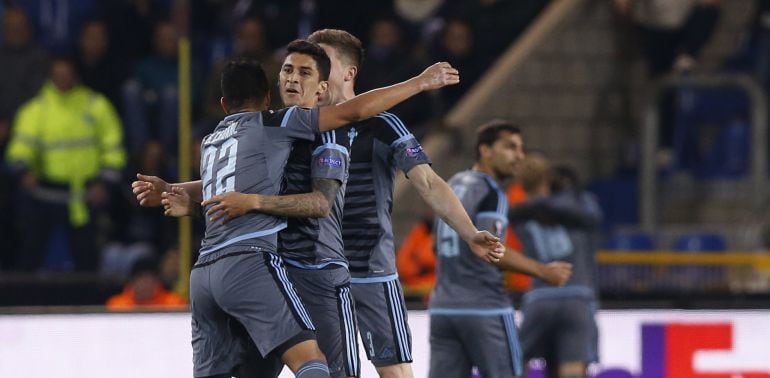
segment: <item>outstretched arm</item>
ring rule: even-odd
[[[572,264],[566,262],[556,261],[547,264],[543,264],[516,251],[509,249],[500,261],[496,263],[500,269],[510,271],[515,271],[539,278],[548,283],[555,286],[561,286],[565,284],[571,276]]]
[[[235,192],[224,193],[213,197],[201,204],[204,206],[213,205],[206,214],[210,221],[215,221],[221,218],[226,222],[250,212],[260,212],[284,217],[319,218],[326,217],[330,214],[331,208],[340,187],[340,182],[336,180],[316,178],[312,180],[313,191],[309,193],[286,195],[271,195],[247,194]]]
[[[468,243],[474,253],[479,257],[490,262],[500,261],[505,250],[499,239],[486,231],[479,231],[472,222],[460,201],[446,182],[434,172],[428,164],[419,164],[409,170],[408,175],[410,180],[421,196],[440,218],[456,231],[460,237]]]
[[[333,106],[321,107],[319,111],[319,128],[321,132],[333,129],[355,122],[370,118],[423,91],[434,90],[442,87],[459,83],[459,72],[448,63],[444,62],[438,62],[429,67],[419,75],[398,84],[372,90],[357,96],[349,100]]]

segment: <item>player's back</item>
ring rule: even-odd
[[[341,128],[318,135],[315,141],[296,141],[291,152],[285,171],[285,187],[282,194],[296,194],[312,192],[312,180],[317,178],[336,180],[342,184],[337,192],[328,217],[318,218],[308,218],[288,217],[288,227],[279,233],[279,250],[286,263],[301,267],[320,267],[329,263],[347,266],[342,238],[342,215],[349,160],[349,145],[347,131]]]
[[[203,139],[201,147],[201,175],[204,200],[216,195],[233,191],[249,194],[278,195],[280,191],[284,170],[294,140],[313,140],[318,129],[317,109],[309,110],[293,107],[273,112],[246,112],[229,115],[215,128],[214,132]],[[276,233],[287,226],[285,219],[261,213],[250,212],[225,224],[220,220],[213,222],[206,219],[206,231],[200,254],[202,256],[215,251],[233,251],[266,250],[274,253],[276,246]],[[213,205],[208,205],[205,212]]]
[[[396,277],[395,253],[391,217],[394,180],[397,169],[407,172],[413,167],[420,164],[429,164],[430,161],[413,135],[395,115],[388,113],[382,113],[377,116],[348,126],[348,133],[351,145],[350,166],[345,196],[344,214],[342,223],[345,252],[354,280],[375,277]]]
[[[594,256],[600,245],[600,237],[598,227],[601,221],[601,211],[595,198],[587,192],[564,191],[544,199],[549,204],[551,208],[562,209],[569,212],[571,218],[576,218],[582,222],[569,222],[566,226],[560,224],[558,214],[553,215],[555,222],[550,226],[533,220],[517,225],[516,229],[524,245],[527,255],[543,263],[547,263],[558,260],[572,263],[572,275],[564,287],[585,287],[593,291],[595,287],[596,266],[594,260]],[[533,285],[534,289],[541,288],[557,289],[538,279],[533,279]]]
[[[472,252],[469,245],[451,228],[438,217],[434,226],[435,246],[438,255],[437,274],[437,281],[431,296],[430,308],[470,309],[510,308],[511,304],[504,291],[501,271],[496,266],[481,259]],[[455,175],[448,182],[479,230],[486,230],[502,239],[507,225],[507,198],[490,176],[476,171],[464,171]]]

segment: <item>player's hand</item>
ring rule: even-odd
[[[203,206],[214,205],[207,211],[206,216],[211,223],[222,218],[223,223],[226,223],[233,219],[243,215],[254,209],[254,195],[250,195],[237,192],[226,192],[212,197],[202,203]]]
[[[474,253],[480,258],[491,263],[498,263],[505,253],[505,246],[501,244],[499,238],[486,231],[477,231],[468,243]]]
[[[144,207],[154,207],[161,206],[161,196],[164,191],[167,192],[171,190],[170,185],[162,179],[156,176],[149,176],[141,174],[137,174],[137,180],[132,182],[132,190],[139,204]]]
[[[432,90],[444,87],[450,85],[458,84],[460,80],[459,71],[446,62],[440,62],[432,65],[423,71],[417,78],[420,84],[420,89],[424,91]]]
[[[193,202],[190,197],[188,192],[184,188],[176,186],[172,186],[171,191],[163,192],[161,195],[162,199],[161,202],[164,208],[164,215],[174,217],[193,216],[194,209]]]
[[[546,264],[540,277],[544,281],[551,285],[558,286],[562,286],[568,281],[571,276],[572,272],[572,264],[564,262],[558,261],[554,261]]]

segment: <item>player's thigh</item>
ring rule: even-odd
[[[452,317],[440,315],[432,315],[430,319],[430,363],[429,378],[466,378],[470,376],[472,366],[469,357],[453,323]]]
[[[593,314],[590,302],[582,299],[569,299],[561,301],[561,310],[559,313],[559,324],[556,330],[556,339],[555,343],[556,353],[556,359],[559,364],[566,362],[583,362],[587,363],[591,360],[594,340],[594,321]]]
[[[213,294],[223,310],[239,321],[250,335],[260,354],[265,356],[278,347],[287,348],[291,346],[284,344],[308,330],[314,331],[314,326],[310,316],[289,278],[282,261],[277,255],[259,252],[243,254],[225,258],[211,265],[212,271],[209,279],[214,287]]]
[[[360,363],[358,355],[357,330],[353,297],[350,291],[350,276],[346,268],[342,267],[327,269],[315,270],[301,269],[288,266],[287,270],[312,318],[316,328],[319,347],[326,357],[331,376],[335,377],[356,376],[360,374]]]
[[[208,284],[209,266],[192,269],[190,280],[190,294],[192,339],[194,376],[203,377],[220,374],[229,374],[239,362],[239,357],[242,351],[240,342],[232,332],[230,322],[235,321],[219,307],[211,294]]]
[[[520,376],[522,372],[522,356],[512,312],[510,314],[489,316],[466,316],[461,319],[463,324],[458,325],[462,341],[470,356],[471,363],[478,368],[481,375],[486,378],[508,378],[514,376]]]
[[[358,324],[363,344],[368,358],[376,367],[412,362],[411,341],[411,335],[408,323],[406,307],[401,286],[397,279],[379,283],[355,283],[351,286],[356,305],[356,311],[358,318]]]
[[[526,304],[522,309],[523,317],[523,321],[519,330],[519,336],[524,362],[534,358],[546,358],[549,353],[549,346],[552,341],[552,333],[554,313],[554,309],[550,301],[534,301]]]

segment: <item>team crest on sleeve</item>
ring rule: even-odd
[[[503,221],[499,220],[495,220],[494,225],[494,235],[501,235],[503,232],[505,226]]]

